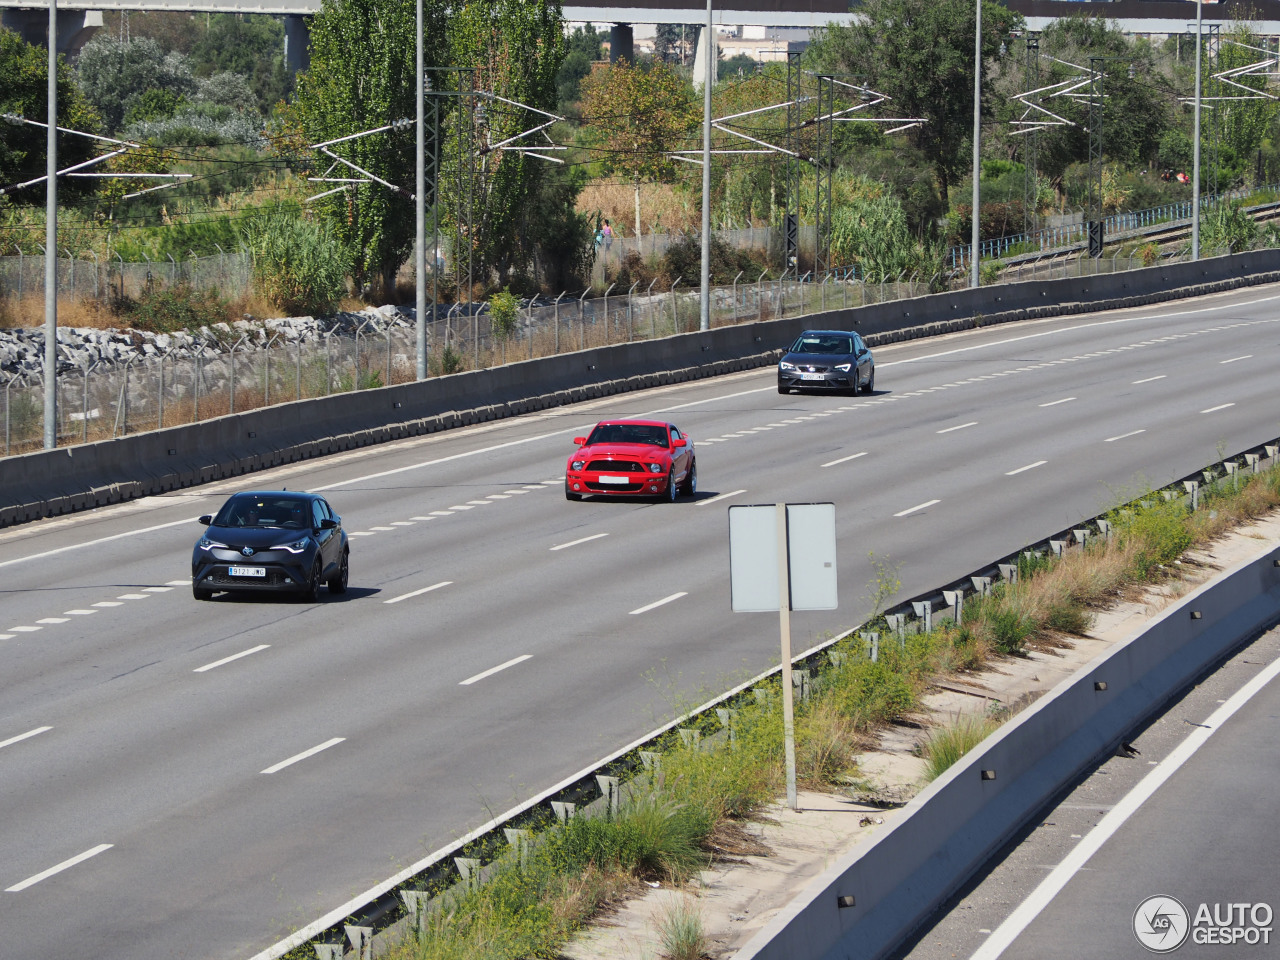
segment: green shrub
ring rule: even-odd
[[[934,780],[963,757],[970,750],[998,728],[998,724],[990,718],[972,715],[959,718],[949,726],[933,731],[925,742],[922,752],[926,763],[925,777],[929,781]]]
[[[489,300],[489,310],[494,336],[504,339],[510,337],[517,329],[519,317],[519,308],[517,298],[511,293],[509,287],[491,296]]]
[[[126,325],[134,329],[156,333],[170,333],[181,330],[190,330],[228,321],[230,306],[212,290],[196,290],[186,283],[167,288],[152,283],[147,285],[138,297],[118,296],[109,301],[109,309]]]
[[[346,279],[350,268],[350,256],[327,224],[304,218],[291,208],[278,207],[249,218],[243,233],[252,255],[254,280],[259,293],[288,315],[329,313],[334,309],[345,292]]]

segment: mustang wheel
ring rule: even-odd
[[[675,502],[679,494],[679,488],[676,480],[674,466],[668,476],[668,480],[665,497],[668,502]]]
[[[347,591],[349,576],[349,550],[344,550],[341,561],[338,574],[327,582],[328,589],[331,594],[342,594]]]
[[[691,497],[696,494],[697,486],[697,475],[696,460],[691,463],[689,471],[679,489],[680,495]]]

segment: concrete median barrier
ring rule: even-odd
[[[980,325],[1138,305],[1280,280],[1280,250],[1267,250],[1121,273],[1017,283],[939,293],[908,299],[608,346],[411,383],[282,404],[196,423],[94,443],[0,459],[0,527],[253,472],[296,460],[591,399],[767,365],[805,328],[858,329],[872,346],[959,331]]]

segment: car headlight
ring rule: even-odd
[[[658,473],[662,472],[662,465],[657,462],[653,462],[648,465],[648,470],[652,473]]]
[[[797,368],[794,364],[786,361],[779,361],[779,371],[795,372]]]
[[[570,466],[573,471],[579,471],[583,469],[584,465],[584,460],[575,460],[571,462]]]
[[[276,550],[282,549],[295,554],[304,552],[309,546],[311,541],[309,537],[304,537],[293,542],[274,545],[269,549]]]
[[[208,537],[202,537],[198,543],[198,548],[207,551],[216,548],[227,548],[227,545],[217,541],[213,540]]]
[[[849,372],[851,368],[851,364],[846,363],[844,364],[836,365],[834,369],[840,372]]]

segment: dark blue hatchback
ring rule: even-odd
[[[294,593],[309,601],[316,601],[321,584],[326,584],[330,593],[339,594],[347,590],[349,563],[348,539],[339,517],[319,495],[288,491],[237,493],[228,499],[216,515],[198,518],[208,529],[194,547],[192,562],[192,586],[195,599],[208,601],[216,591],[270,591]]]

